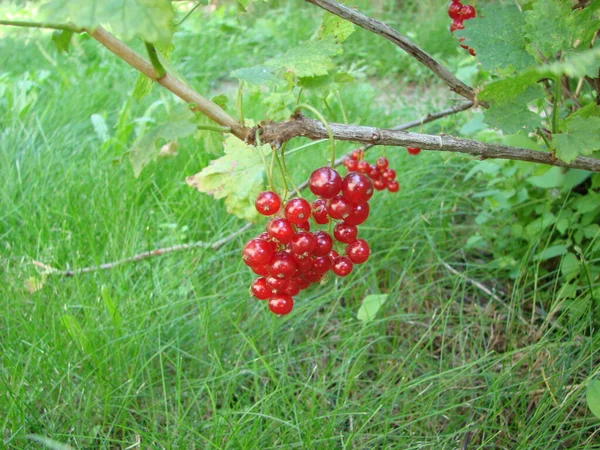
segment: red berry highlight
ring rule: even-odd
[[[279,210],[281,205],[281,201],[279,196],[275,192],[269,191],[265,191],[258,195],[255,201],[255,206],[258,212],[262,215],[266,216],[270,216],[276,214]]]
[[[322,167],[313,171],[309,179],[309,187],[312,193],[323,198],[328,199],[332,198],[339,193],[342,186],[342,180],[337,171],[329,167]]]
[[[270,310],[274,313],[278,315],[285,315],[289,314],[292,310],[294,305],[293,299],[290,295],[284,294],[276,294],[271,297],[268,302],[268,306]]]

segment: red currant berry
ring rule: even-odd
[[[355,204],[359,204],[367,202],[372,196],[374,191],[371,180],[363,174],[355,172],[349,172],[344,178],[342,185],[342,192],[344,197],[351,202]]]
[[[313,253],[314,256],[324,256],[328,254],[331,250],[333,245],[333,241],[330,235],[323,231],[319,231],[313,234],[317,241],[317,245]]]
[[[337,258],[333,261],[332,270],[337,276],[344,277],[350,274],[353,268],[353,264],[351,260],[347,257],[342,256]]]
[[[396,178],[396,174],[395,170],[388,168],[389,169],[385,169],[382,174],[382,177],[387,180],[393,180]]]
[[[270,191],[266,191],[260,193],[256,199],[255,206],[258,212],[262,215],[266,216],[270,216],[276,214],[279,210],[281,205],[281,201],[279,196],[274,192]]]
[[[361,149],[355,149],[351,154],[351,159],[358,161],[362,160],[364,156],[364,151]]]
[[[346,223],[352,225],[359,225],[365,222],[368,217],[370,210],[369,203],[362,203],[364,204],[355,205],[353,211],[344,221]]]
[[[262,239],[252,239],[246,243],[243,249],[242,254],[243,261],[250,267],[256,267],[268,264],[273,256],[273,250],[269,242]]]
[[[461,30],[464,29],[464,25],[462,20],[460,19],[453,19],[450,28],[450,32],[453,33],[457,30]]]
[[[350,260],[354,263],[359,264],[363,263],[367,261],[370,255],[370,249],[368,243],[362,239],[358,239],[346,247],[346,254]]]
[[[251,270],[256,274],[265,277],[269,275],[269,273],[266,265],[262,265],[258,266],[250,266]]]
[[[293,299],[290,295],[284,294],[276,294],[271,297],[268,302],[269,309],[274,313],[278,315],[285,315],[289,314],[292,310],[294,305]]]
[[[400,188],[399,183],[395,180],[393,180],[388,182],[387,187],[388,191],[393,193],[398,192]]]
[[[309,286],[313,283],[308,280],[304,278],[299,278],[298,281],[300,290],[303,290],[309,287]]]
[[[304,274],[305,279],[311,282],[312,283],[316,283],[320,282],[323,278],[325,274],[319,273],[317,273],[311,270],[311,271]]]
[[[317,196],[328,199],[332,198],[339,193],[342,186],[342,180],[337,171],[329,167],[322,167],[312,172],[309,181],[309,185],[311,192]]]
[[[267,276],[269,277],[265,277],[265,281],[268,287],[274,291],[281,292],[287,287],[288,281],[288,280],[276,278],[272,276]]]
[[[459,15],[463,20],[468,20],[476,17],[476,11],[474,7],[470,5],[463,5],[461,8]]]
[[[292,239],[291,244],[291,248],[292,252],[302,256],[310,255],[316,247],[317,243],[316,239],[312,233],[303,231],[300,231],[295,234]]]
[[[301,284],[300,279],[296,278],[291,278],[293,279],[290,279],[287,286],[284,291],[284,293],[292,297],[296,295],[300,292],[301,288]]]
[[[381,178],[373,181],[373,183],[375,190],[379,191],[384,190],[387,186],[387,182],[385,179]]]
[[[306,231],[310,231],[310,224],[307,220],[307,222],[301,224],[297,224],[296,227],[297,230]]]
[[[334,235],[335,239],[339,242],[348,244],[355,241],[357,237],[358,231],[357,227],[354,225],[350,225],[344,222],[340,222],[335,226],[334,231]]]
[[[384,157],[379,157],[376,161],[376,167],[379,169],[384,169],[388,167],[389,163],[389,161]]]
[[[353,209],[353,205],[344,197],[340,195],[338,195],[332,199],[328,203],[327,211],[330,217],[337,220],[343,219],[349,215],[350,215]]]
[[[297,265],[292,256],[284,252],[278,252],[274,254],[272,259],[268,266],[269,273],[272,277],[280,279],[288,279],[294,276],[297,269]]]
[[[309,220],[311,212],[311,207],[308,201],[304,199],[300,198],[294,198],[287,202],[285,209],[285,216],[291,223],[296,224],[301,224],[306,222]]]
[[[315,257],[312,260],[312,271],[319,274],[323,274],[330,270],[332,264],[331,260],[328,255],[323,256]]]
[[[339,253],[335,250],[331,250],[331,251],[328,255],[332,262],[338,257],[339,257]]]
[[[293,258],[296,263],[297,267],[297,271],[304,272],[310,269],[311,265],[311,260],[310,256],[307,256],[299,255],[295,253],[291,253],[292,258]]]
[[[459,2],[453,2],[449,5],[448,10],[448,16],[453,19],[457,19],[461,18],[461,14],[463,5]]]
[[[270,287],[266,284],[266,279],[261,277],[261,278],[256,279],[252,282],[251,289],[251,294],[259,300],[267,300],[272,295],[272,291]]]
[[[313,201],[312,204],[313,218],[317,224],[325,224],[329,223],[329,219],[327,209],[327,204],[325,200],[320,198]]]
[[[358,168],[358,163],[356,160],[352,159],[350,159],[347,166],[348,171],[356,171]]]
[[[292,224],[288,220],[284,219],[271,219],[267,224],[266,228],[269,236],[277,241],[282,244],[290,243],[294,234],[294,229]]]
[[[370,166],[368,162],[364,160],[361,161],[357,163],[357,170],[362,173],[368,173],[370,169]]]
[[[410,155],[418,155],[421,151],[421,149],[420,148],[412,147],[408,147],[407,150]]]
[[[381,173],[379,169],[376,166],[372,165],[371,165],[368,173],[367,173],[373,182],[374,181],[381,178]]]

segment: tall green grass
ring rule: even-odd
[[[372,202],[372,215],[360,233],[372,243],[373,257],[344,280],[329,280],[299,296],[293,315],[277,319],[246,293],[252,277],[239,256],[242,243],[261,227],[256,227],[217,251],[190,250],[73,278],[49,276],[42,289],[29,294],[24,281],[39,276],[31,263],[36,260],[58,268],[77,268],[115,260],[149,249],[184,242],[219,240],[244,224],[226,214],[223,205],[189,188],[183,179],[204,167],[210,159],[191,141],[180,141],[179,156],[152,164],[135,180],[125,157],[126,142],[104,143],[89,118],[95,113],[104,118],[113,137],[119,128],[132,131],[154,101],[173,102],[159,89],[139,104],[124,104],[136,74],[88,40],[80,40],[70,56],[55,55],[44,32],[2,30],[0,53],[2,62],[0,116],[0,423],[2,445],[11,449],[41,448],[25,435],[36,434],[82,449],[138,448],[332,448],[446,449],[463,448],[597,448],[597,421],[586,411],[583,391],[598,366],[598,338],[588,332],[588,323],[572,322],[561,313],[552,314],[555,274],[538,277],[527,259],[517,280],[504,279],[489,266],[485,255],[467,258],[461,247],[477,229],[474,193],[486,187],[462,181],[471,164],[463,158],[443,159],[431,151],[411,158],[401,149],[387,149],[386,154],[400,175],[402,189],[398,195],[381,195]],[[239,18],[230,9],[189,24],[176,41],[178,67],[203,92],[218,92],[231,69],[251,65],[310,36],[318,20],[297,1],[293,5],[254,19]],[[345,90],[346,109],[352,122],[390,125],[445,106],[448,100],[434,97],[417,104],[398,95],[393,105],[365,83]],[[374,320],[365,324],[355,318],[362,298],[384,292],[390,297]],[[460,119],[449,118],[425,130],[452,132]],[[373,54],[369,38],[356,37],[354,53]],[[263,106],[255,103],[247,113],[260,119]],[[289,29],[265,29],[275,21],[291,24]],[[267,32],[278,33],[275,45],[264,39]],[[395,52],[379,42],[376,52]],[[317,157],[326,144],[311,146]],[[225,52],[211,52],[217,42]],[[340,153],[352,147],[341,143]],[[299,178],[309,168],[299,167]]]

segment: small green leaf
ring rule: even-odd
[[[231,73],[231,76],[251,86],[269,86],[277,84],[282,81],[274,75],[274,68],[263,65],[253,66],[253,67],[237,69]]]
[[[381,306],[386,302],[388,298],[388,294],[383,294],[379,295],[369,295],[365,297],[357,313],[357,318],[363,322],[368,322],[374,319]]]
[[[577,156],[584,155],[590,155],[595,151],[600,150],[600,118],[594,117],[585,118],[578,116],[566,121],[566,125],[567,131],[564,133],[553,135],[553,143],[556,149],[556,154],[558,158],[568,163],[573,161]]]
[[[562,169],[558,167],[551,167],[542,175],[534,176],[527,178],[527,182],[537,187],[546,189],[551,188],[556,188],[561,187],[565,179],[565,175]]]
[[[564,1],[554,0],[538,0],[534,4],[532,9],[524,12],[526,24],[527,36],[539,51],[548,56],[562,50],[569,49],[571,38],[573,31],[570,26],[570,21],[571,5]]]
[[[266,155],[270,155],[271,149],[269,145],[264,145],[259,148],[247,144],[233,136],[229,136],[224,143],[224,156],[213,161],[199,173],[186,179],[187,183],[201,192],[211,195],[218,199],[224,198],[228,212],[245,220],[254,221],[258,220],[259,216],[254,206],[255,197],[265,188],[265,168],[259,151]]]
[[[593,414],[600,419],[600,380],[592,380],[588,386],[586,393],[586,399],[588,406]]]
[[[272,59],[266,62],[265,65],[274,69],[279,72],[291,72],[297,77],[308,77],[328,74],[330,70],[334,67],[332,57],[341,52],[341,47],[335,43],[332,39],[324,39],[320,40],[314,40],[305,42],[301,45],[290,50],[283,55]]]
[[[321,24],[315,35],[316,39],[333,38],[338,43],[344,42],[354,31],[354,26],[352,23],[333,14],[325,13]]]
[[[122,328],[122,317],[120,312],[116,303],[113,299],[107,287],[103,285],[101,288],[101,296],[103,300],[105,308],[109,315],[112,321],[115,330],[119,333]]]
[[[61,321],[67,330],[72,339],[83,353],[89,355],[93,355],[93,347],[91,343],[86,335],[75,317],[71,315],[65,315],[61,317]]]
[[[581,264],[578,258],[572,253],[567,253],[562,260],[561,267],[561,271],[562,275],[568,279],[570,279],[579,274],[581,268]]]
[[[73,31],[69,30],[57,30],[52,33],[52,41],[55,47],[59,53],[69,53],[70,49],[71,40],[73,35]]]
[[[567,245],[556,245],[547,248],[537,254],[534,259],[537,261],[544,261],[553,258],[557,256],[561,256],[567,253]]]
[[[137,78],[132,94],[135,100],[140,101],[151,92],[153,85],[153,80],[141,73],[140,73]]]

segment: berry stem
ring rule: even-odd
[[[344,123],[347,124],[349,123],[348,119],[344,106],[342,98],[340,92],[339,88],[336,92],[336,95],[338,99],[341,110],[342,115]]]
[[[237,93],[236,105],[239,118],[241,124],[244,125],[245,121],[243,111],[243,86],[241,81],[240,81]]]
[[[282,145],[281,150],[281,159],[283,167],[284,173],[288,176],[290,183],[292,186],[297,196],[297,197],[302,198],[301,192],[300,191],[298,187],[295,183],[292,176],[291,175],[287,168],[285,157],[285,151],[287,146],[287,142]]]
[[[282,198],[283,200],[287,199],[287,194],[288,196],[289,189],[287,181],[286,171],[283,164],[282,165],[281,159],[277,153],[277,149],[274,149],[273,152],[274,157],[277,163],[281,173],[284,190],[284,194]]]
[[[258,128],[256,131],[256,135],[257,149],[259,152],[264,165],[267,176],[267,178],[269,185],[269,190],[274,191],[273,179],[272,172],[272,165],[270,168],[268,165],[265,156],[261,147],[262,147],[260,139],[260,132]]]
[[[335,140],[332,132],[328,122],[320,112],[311,106],[306,104],[301,104],[296,107],[294,112],[298,112],[301,109],[305,109],[311,112],[316,115],[323,124],[326,130],[329,137],[330,142],[331,154],[331,160],[330,162],[332,169],[335,165]]]

